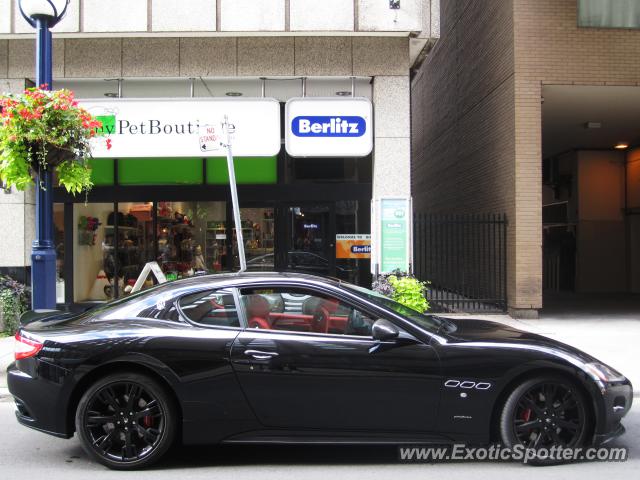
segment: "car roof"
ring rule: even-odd
[[[291,281],[321,282],[335,286],[339,286],[341,282],[337,279],[308,274],[292,272],[240,272],[203,275],[177,280],[169,284],[177,287],[181,286],[198,285],[211,285],[211,286],[228,284],[230,285],[243,282],[248,280],[252,282],[270,282]]]

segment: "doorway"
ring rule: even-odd
[[[335,277],[335,204],[320,203],[307,205],[293,204],[283,205],[280,209],[280,214],[285,221],[283,232],[285,234],[277,253],[276,265],[278,269],[318,275]]]
[[[249,205],[241,207],[240,213],[242,220],[248,271],[291,271],[326,276],[335,276],[335,204],[326,203],[303,204],[299,203],[281,203],[271,207]],[[239,268],[237,252],[234,246],[234,267]],[[235,229],[233,236],[235,246]]]

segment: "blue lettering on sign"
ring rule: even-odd
[[[291,127],[293,135],[300,137],[359,137],[364,135],[366,131],[366,122],[364,118],[359,116],[298,116],[293,119]]]
[[[354,254],[370,254],[371,252],[371,246],[369,245],[355,245],[351,246],[351,252]]]

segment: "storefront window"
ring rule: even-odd
[[[124,202],[118,204],[115,212],[113,203],[74,204],[74,302],[104,301],[127,295],[138,279],[146,263],[156,260],[169,281],[187,277],[200,272],[208,273],[223,270],[226,264],[226,211],[225,202],[158,202],[155,210],[153,202]],[[148,276],[143,288],[147,288],[155,283],[153,276]],[[62,272],[63,259],[58,270]]]
[[[365,202],[351,201],[338,201],[336,204],[336,234],[361,234],[370,235],[370,211],[369,206]],[[336,258],[336,277],[352,283],[366,285],[370,284],[370,258],[359,258],[361,255],[354,255],[354,258]]]
[[[65,290],[64,267],[65,254],[64,247],[64,204],[59,203],[55,203],[53,208],[54,218],[54,242],[56,253],[56,303],[65,303]]]
[[[158,255],[157,259],[162,269],[170,280],[194,275],[199,272],[213,272],[225,269],[227,252],[226,231],[226,209],[225,202],[157,202],[157,220],[158,232],[157,249]]]
[[[142,203],[118,203],[117,221],[118,225],[117,242],[116,241],[115,227],[111,221],[107,227],[108,245],[113,246],[117,244],[117,251],[111,250],[108,260],[108,276],[112,277],[116,270],[119,280],[117,294],[118,298],[128,291],[127,287],[133,287],[145,264],[154,259],[154,244],[152,211],[153,205],[150,201]]]
[[[114,218],[113,211],[114,203],[106,203],[82,204],[74,204],[73,218],[74,222],[74,246],[73,250],[74,262],[74,301],[78,302],[97,301],[103,301],[114,298],[114,291],[113,284],[115,276],[115,255],[113,225]]]
[[[242,222],[242,231],[248,270],[253,270],[270,271],[274,270],[274,208],[241,208],[240,211]],[[233,232],[233,251],[234,267],[239,269],[239,258],[237,250],[237,245],[236,232],[234,227]]]

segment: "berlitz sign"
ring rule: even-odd
[[[286,151],[293,157],[362,157],[371,153],[373,146],[372,123],[372,109],[371,102],[365,98],[335,98],[304,97],[291,99],[286,103],[285,141]]]
[[[277,155],[281,147],[280,132],[280,108],[277,100],[268,98],[222,99],[199,98],[182,100],[168,99],[117,99],[80,101],[81,105],[102,122],[102,127],[93,141],[92,155],[97,158],[160,157],[197,157],[226,156],[227,127],[231,136],[232,151],[235,156],[268,157]],[[228,122],[225,127],[225,116]]]

